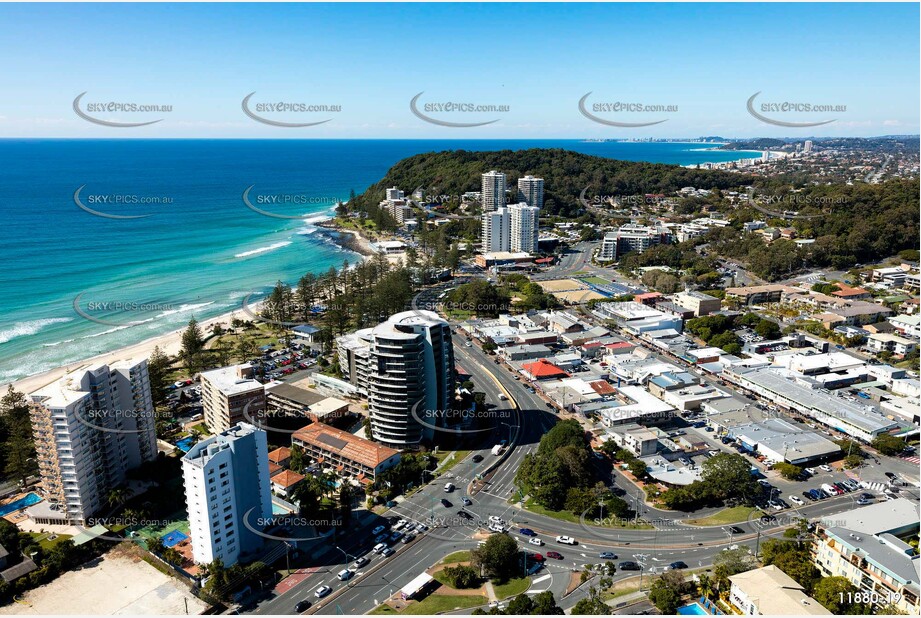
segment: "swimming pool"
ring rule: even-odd
[[[184,438],[176,443],[176,447],[180,450],[187,453],[195,443],[195,437],[189,436]]]
[[[34,493],[31,492],[24,497],[0,507],[0,517],[1,517],[35,504],[42,501],[41,497]]]
[[[683,606],[678,608],[677,613],[679,615],[709,615],[707,611],[698,603],[694,603],[689,605]]]

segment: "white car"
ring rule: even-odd
[[[577,545],[576,541],[570,537],[561,535],[556,537],[556,542],[558,543],[570,545]]]
[[[315,596],[318,598],[322,598],[328,595],[332,591],[331,587],[327,586],[328,585],[323,585],[318,588],[315,592]]]
[[[797,496],[793,495],[790,495],[789,498],[791,501],[799,505],[803,505],[805,504],[803,500]]]
[[[815,475],[816,471],[814,468],[808,467],[804,469],[807,472],[811,475]]]
[[[823,464],[819,466],[820,469],[826,472],[832,472],[832,468],[829,466],[825,464]]]
[[[529,539],[528,543],[534,545],[538,546],[542,546],[543,545],[543,541],[539,538],[535,537],[533,537]]]

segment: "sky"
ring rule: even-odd
[[[885,4],[382,4],[0,4],[0,77],[0,137],[197,138],[636,138],[865,136],[919,133],[919,4]],[[273,111],[266,103],[336,106],[322,111]],[[160,122],[140,127],[113,127],[82,118],[74,110],[74,98],[85,92],[76,107],[88,117],[110,123]],[[501,106],[487,111],[439,111],[439,103]],[[243,112],[242,99],[252,92],[248,108],[258,119],[314,126],[286,127],[255,120]],[[112,109],[109,103],[171,107],[147,112]],[[767,120],[756,119],[745,106],[754,94],[753,109]],[[827,111],[805,111],[803,105],[828,105]],[[812,126],[782,127],[773,121],[806,123]],[[610,126],[610,122],[644,124],[638,127]],[[638,112],[636,106],[660,106]],[[444,122],[478,126],[443,126]]]

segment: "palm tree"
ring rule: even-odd
[[[698,588],[701,595],[706,598],[711,598],[714,591],[713,588],[713,583],[709,576],[705,574],[700,574],[698,577]]]
[[[128,495],[126,490],[121,487],[116,487],[109,491],[107,495],[107,501],[109,505],[113,507],[117,506],[121,504],[126,500]]]

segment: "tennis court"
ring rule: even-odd
[[[166,534],[161,537],[163,541],[165,547],[169,548],[174,546],[189,538],[189,536],[178,530],[172,530]]]

